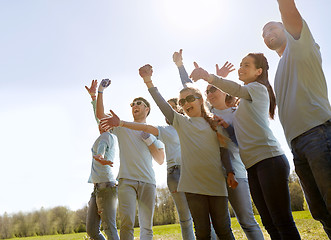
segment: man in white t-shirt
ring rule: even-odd
[[[160,165],[164,163],[164,146],[156,137],[148,133],[133,130],[119,126],[112,129],[112,133],[117,136],[120,152],[120,165],[118,177],[119,183],[118,192],[120,223],[120,239],[127,240],[134,240],[134,228],[136,209],[136,202],[138,202],[138,216],[140,228],[140,239],[145,240],[153,240],[153,234],[152,228],[153,224],[153,216],[155,204],[156,190],[155,174],[152,165],[152,158]],[[141,97],[134,99],[131,105],[134,122],[145,123],[150,111],[150,105],[148,101]],[[100,124],[103,126],[110,118],[104,114],[103,97],[103,90],[111,83],[105,84],[104,79],[100,84],[98,92],[97,103],[97,117],[101,119]]]
[[[275,51],[281,57],[275,77],[275,87],[276,99],[279,111],[279,117],[288,143],[292,150],[296,172],[300,179],[312,216],[323,224],[324,229],[331,240],[331,109],[328,97],[326,80],[323,72],[321,55],[319,46],[315,41],[306,23],[302,18],[296,7],[294,0],[278,0],[279,7],[282,19],[282,23],[278,22],[270,22],[265,25],[263,29],[263,35],[264,41],[268,48]]]

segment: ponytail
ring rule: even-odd
[[[255,66],[257,69],[261,67],[262,71],[261,75],[259,75],[256,81],[262,84],[267,87],[268,92],[269,96],[269,115],[271,119],[274,119],[276,104],[276,100],[274,92],[272,87],[268,79],[268,72],[269,66],[267,60],[263,54],[261,53],[249,53],[247,56],[253,57],[255,60]]]

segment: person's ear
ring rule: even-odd
[[[262,74],[263,70],[264,69],[261,68],[257,69],[257,73],[256,71],[257,76],[260,76]]]

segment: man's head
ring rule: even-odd
[[[280,22],[275,22],[271,21],[273,22],[268,22],[263,28],[262,38],[263,37],[265,43],[269,49],[274,50],[281,56],[286,46],[286,42],[287,42],[285,34],[285,30],[283,24]]]
[[[132,109],[132,113],[134,120],[139,122],[141,121],[145,121],[150,112],[150,103],[145,99],[141,97],[137,97],[139,98],[135,98],[131,104]]]

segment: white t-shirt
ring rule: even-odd
[[[241,99],[238,107],[235,113],[233,123],[239,147],[241,159],[247,169],[262,160],[284,154],[283,150],[281,149],[280,145],[274,136],[269,126],[269,97],[267,89],[265,86],[257,82],[253,82],[241,87],[247,89],[251,97],[251,100]]]
[[[289,147],[292,140],[308,130],[325,122],[331,118],[331,109],[328,97],[326,80],[322,68],[322,62],[320,48],[314,39],[305,21],[303,19],[303,26],[300,39],[296,41],[290,34],[285,31],[287,39],[287,44],[283,54],[279,62],[274,85],[277,103],[279,111],[279,116]]]
[[[120,153],[120,163],[118,179],[122,178],[140,181],[148,183],[155,184],[155,174],[152,165],[152,156],[146,144],[141,137],[141,131],[137,131],[122,127],[115,127],[112,132],[117,136],[119,145]],[[162,141],[157,140],[152,144],[155,144],[157,148],[164,148]]]
[[[167,126],[158,126],[159,136],[158,134],[158,139],[162,141],[164,143],[166,156],[167,168],[169,168],[176,165],[181,165],[181,149],[179,139],[177,132],[173,126],[169,125]]]
[[[180,141],[181,147],[182,164],[181,167],[181,174],[178,186],[178,191],[215,196],[228,196],[227,192],[225,178],[223,173],[221,160],[220,157],[220,146],[215,132],[211,128],[204,118],[200,117],[194,117],[190,118],[180,114],[176,113],[174,114],[173,127],[177,130]]]

